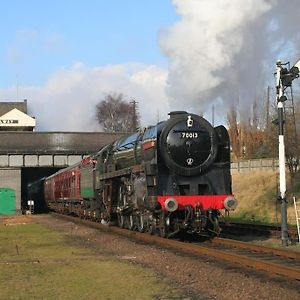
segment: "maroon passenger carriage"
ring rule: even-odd
[[[237,202],[232,193],[230,167],[230,145],[227,130],[222,126],[214,127],[202,117],[185,112],[172,112],[168,120],[120,139],[104,147],[96,154],[87,158],[75,165],[60,171],[47,178],[44,184],[45,198],[50,209],[61,212],[94,219],[98,221],[117,223],[119,226],[134,230],[145,231],[163,236],[171,236],[181,231],[204,234],[214,234],[219,232],[218,221],[221,211],[228,212],[235,209]]]
[[[44,181],[44,197],[48,205],[49,209],[62,213],[72,213],[78,215],[82,214],[82,203],[85,197],[84,190],[81,188],[82,184],[82,178],[81,174],[87,169],[88,170],[92,169],[96,162],[91,157],[87,157],[78,163],[74,165],[67,168],[63,169],[48,177]]]

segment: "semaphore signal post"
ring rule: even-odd
[[[288,232],[287,219],[287,207],[286,190],[285,155],[284,132],[284,102],[288,99],[284,94],[285,88],[291,86],[294,79],[299,77],[300,60],[290,69],[283,67],[290,64],[288,63],[283,63],[279,60],[276,64],[276,97],[278,112],[279,143],[279,174],[280,194],[278,197],[281,203],[281,237],[283,246],[288,246],[290,241]]]

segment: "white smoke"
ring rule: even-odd
[[[172,107],[181,108],[193,111],[204,111],[212,102],[230,105],[239,98],[239,104],[245,108],[251,103],[257,95],[267,84],[267,80],[272,80],[276,62],[278,58],[290,60],[295,59],[295,51],[299,42],[300,0],[172,0],[181,19],[177,23],[170,27],[161,31],[159,41],[162,50],[169,59],[169,68],[167,92]]]

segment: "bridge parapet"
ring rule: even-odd
[[[29,154],[9,154],[5,155],[1,154],[0,157],[0,168],[3,167],[66,167],[74,164],[78,162],[87,155],[64,155],[58,154],[60,155],[52,154],[41,155],[35,154],[37,155]]]
[[[114,133],[92,132],[6,132],[0,132],[0,167],[66,167],[78,162],[87,155],[98,152],[102,147],[118,139],[127,133]]]

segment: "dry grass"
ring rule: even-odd
[[[99,248],[95,249],[80,246],[77,242],[66,238],[65,234],[52,231],[36,224],[8,226],[0,225],[0,299],[103,299],[180,299],[181,295],[163,279],[158,277],[151,271],[125,261],[120,262],[113,257],[108,255]]]
[[[31,216],[27,215],[15,215],[11,216],[6,216],[0,217],[0,224],[7,225],[11,225],[26,224],[31,223]]]
[[[239,204],[235,212],[231,214],[232,218],[248,221],[250,220],[265,223],[274,223],[276,224],[280,222],[280,203],[277,199],[278,193],[278,172],[262,171],[261,172],[245,173],[241,173],[233,174],[232,178],[233,184],[233,191],[239,202]],[[288,205],[288,222],[292,224],[296,223],[294,208],[291,193],[287,193]],[[294,188],[298,197],[300,197],[299,190],[299,184],[296,184]],[[288,175],[287,182],[287,191],[291,191],[290,182],[290,178]],[[298,173],[295,182],[299,181],[299,175]]]

